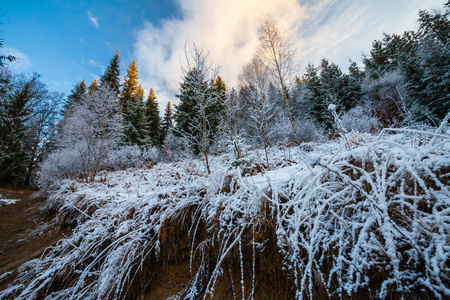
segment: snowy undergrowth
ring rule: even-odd
[[[97,182],[90,184],[64,180],[57,189],[52,191],[48,208],[58,210],[61,225],[74,228],[73,233],[45,252],[42,257],[24,264],[15,283],[0,296],[22,299],[73,299],[90,298],[113,299],[137,296],[135,286],[145,287],[160,263],[172,255],[180,255],[174,247],[183,248],[190,260],[192,282],[179,297],[192,298],[214,296],[216,284],[224,275],[232,259],[240,275],[232,280],[234,296],[254,297],[257,283],[256,273],[263,272],[258,264],[272,241],[281,256],[285,272],[292,280],[292,289],[298,299],[325,294],[334,297],[361,295],[380,298],[407,294],[443,298],[450,296],[449,276],[450,180],[450,144],[446,141],[413,140],[409,135],[401,134],[381,138],[365,137],[362,142],[344,146],[344,141],[304,145],[301,152],[295,148],[272,149],[272,171],[243,177],[238,170],[229,171],[225,167],[230,158],[225,155],[213,158],[214,172],[209,177],[200,161],[158,164],[149,170],[140,169],[100,174]],[[273,227],[274,236],[266,234],[268,227]]]

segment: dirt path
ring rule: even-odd
[[[44,217],[39,210],[45,202],[45,198],[37,196],[36,190],[19,188],[0,188],[0,198],[19,200],[12,204],[5,205],[0,202],[0,275],[10,272],[10,276],[4,276],[3,280],[0,280],[0,290],[6,287],[16,272],[11,272],[27,261],[39,256],[42,251],[56,242],[62,237],[59,227],[51,217]]]

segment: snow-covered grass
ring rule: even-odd
[[[214,157],[211,163],[213,173],[208,176],[203,163],[197,160],[171,163],[159,163],[149,170],[133,169],[101,174],[96,182],[87,184],[71,180],[62,181],[59,187],[51,191],[47,210],[57,210],[61,225],[73,227],[73,233],[45,252],[42,257],[24,264],[15,283],[0,296],[21,299],[34,299],[46,296],[53,299],[110,298],[138,297],[161,263],[175,257],[190,259],[192,281],[180,297],[193,298],[213,296],[217,282],[224,276],[224,268],[235,267],[239,275],[232,280],[234,296],[253,298],[257,283],[255,272],[261,272],[259,257],[268,255],[270,244],[274,244],[297,299],[326,294],[332,297],[363,296],[381,298],[406,294],[439,298],[449,297],[450,221],[450,142],[442,137],[432,141],[425,136],[411,133],[373,137],[354,134],[351,138],[327,143],[311,143],[300,148],[272,148],[270,154],[272,170],[263,174],[255,172],[262,169],[258,157],[264,157],[263,151],[254,151],[255,167],[246,175],[226,167],[233,158],[232,153]]]

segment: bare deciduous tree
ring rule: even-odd
[[[78,154],[78,158],[81,162],[82,174],[87,181],[93,181],[103,160],[107,157],[109,151],[115,144],[121,132],[122,126],[122,121],[115,93],[108,87],[100,86],[95,93],[85,96],[80,104],[76,106],[64,125],[59,141],[59,147],[63,149],[76,149]]]
[[[291,124],[295,141],[298,142],[297,135],[290,107],[289,100],[288,86],[293,78],[294,68],[294,64],[293,60],[295,51],[291,49],[288,41],[280,29],[277,23],[272,18],[266,18],[261,23],[258,29],[258,37],[259,43],[257,47],[256,55],[259,59],[268,69],[271,77],[282,92],[285,102],[287,111]]]
[[[270,166],[268,156],[268,148],[270,145],[270,137],[273,133],[273,127],[271,123],[274,113],[274,106],[268,96],[270,83],[269,80],[269,70],[263,62],[258,58],[254,58],[249,64],[245,65],[242,72],[239,77],[240,84],[244,92],[244,94],[249,105],[248,111],[250,120],[250,124],[255,130],[260,140],[265,151],[266,160],[268,169],[270,170]]]

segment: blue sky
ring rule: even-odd
[[[300,76],[309,62],[317,64],[323,56],[346,68],[350,59],[360,62],[361,54],[369,51],[373,40],[382,38],[382,33],[401,33],[406,30],[416,30],[418,9],[441,9],[446,1],[440,0],[236,0],[219,1],[211,0],[135,1],[129,0],[113,1],[29,1],[16,0],[0,2],[0,35],[4,40],[3,53],[12,54],[20,58],[18,62],[11,64],[10,68],[16,72],[36,72],[42,74],[42,80],[51,90],[68,93],[77,82],[83,79],[88,84],[102,73],[118,48],[120,52],[122,76],[134,58],[138,67],[142,85],[147,90],[154,87],[162,108],[168,101],[173,101],[181,80],[181,68],[184,64],[182,47],[186,42],[195,44],[210,52],[210,59],[221,66],[220,73],[229,86],[236,85],[238,75],[243,65],[251,59],[256,45],[256,30],[259,20],[268,15],[278,20],[296,51],[296,62]]]
[[[137,30],[147,20],[158,26],[163,18],[177,17],[177,9],[173,2],[168,1],[38,1],[13,0],[15,1],[2,1],[0,5],[0,35],[4,40],[4,51],[14,54],[21,59],[11,67],[16,72],[37,72],[42,75],[42,79],[51,89],[67,93],[77,81],[85,79],[88,84],[97,76],[103,73],[103,70],[118,48],[121,54],[121,69],[126,70],[133,58],[133,47]]]

